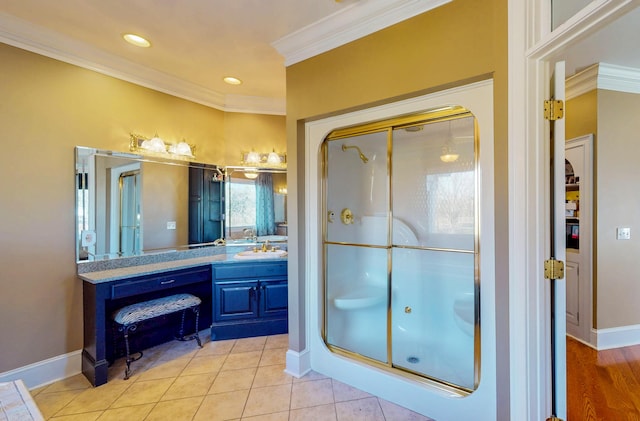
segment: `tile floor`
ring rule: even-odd
[[[56,421],[116,421],[197,420],[310,421],[378,421],[407,421],[430,420],[423,416],[332,379],[313,372],[299,379],[284,373],[285,359],[288,343],[287,334],[211,342],[206,338],[201,349],[193,342],[171,342],[146,350],[142,359],[132,363],[132,374],[129,380],[123,380],[124,359],[117,360],[109,370],[109,382],[94,389],[82,374],[30,391],[46,420]]]

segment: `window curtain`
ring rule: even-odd
[[[256,224],[257,236],[272,235],[276,233],[274,204],[273,183],[272,173],[260,173],[256,180]]]

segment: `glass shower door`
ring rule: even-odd
[[[325,337],[328,345],[369,358],[386,363],[388,359],[387,354],[388,252],[388,226],[387,221],[388,197],[387,150],[388,131],[325,142],[326,179],[325,190],[327,216],[324,246],[326,270],[325,319]]]
[[[393,135],[392,176],[393,244],[392,251],[392,360],[394,366],[472,391],[477,384],[475,356],[477,310],[476,267],[476,197],[474,117],[437,122],[408,129],[395,129]]]
[[[472,392],[479,384],[480,339],[479,308],[480,299],[477,176],[477,146],[475,117],[460,106],[415,116],[409,116],[333,132],[323,144],[324,176],[323,194],[326,216],[323,226],[324,288],[324,339],[330,350],[369,361],[385,369],[435,382],[450,390]]]

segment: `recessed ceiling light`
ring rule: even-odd
[[[132,34],[124,34],[123,37],[127,42],[133,45],[140,47],[146,48],[151,46],[151,43],[146,39],[138,35]]]
[[[224,82],[234,85],[238,85],[242,83],[242,81],[234,77],[229,77],[229,76],[223,78]]]

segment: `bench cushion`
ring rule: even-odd
[[[133,304],[126,306],[116,311],[113,315],[114,321],[122,325],[130,325],[145,320],[197,306],[201,303],[201,299],[190,294],[177,294],[169,296]]]

